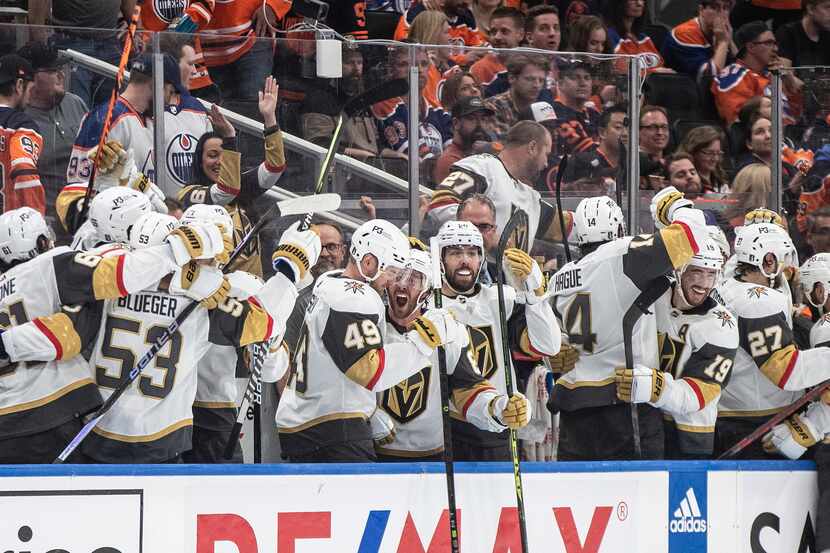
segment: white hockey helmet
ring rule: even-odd
[[[115,186],[99,191],[90,202],[89,219],[99,239],[104,242],[111,242],[129,243],[129,228],[137,221],[140,216],[152,210],[151,204],[147,196],[136,190],[122,186]]]
[[[185,225],[193,221],[205,223],[212,223],[222,225],[225,236],[229,238],[233,237],[234,226],[232,217],[225,207],[220,205],[198,204],[194,204],[187,208],[183,213],[180,222]]]
[[[446,221],[440,228],[437,234],[439,253],[443,256],[443,251],[446,247],[455,246],[474,246],[479,248],[483,254],[484,250],[482,234],[475,225],[468,221]]]
[[[370,282],[376,280],[382,272],[390,267],[403,268],[405,263],[409,256],[410,246],[408,240],[401,230],[388,221],[381,219],[373,219],[362,224],[354,232],[351,240],[350,255],[355,260],[358,270],[363,278]],[[364,274],[360,262],[368,254],[374,255],[378,262],[378,271],[370,278]]]
[[[28,206],[12,210],[0,215],[0,259],[5,263],[10,263],[14,261],[26,261],[51,248],[54,237],[52,231],[41,214]]]
[[[598,196],[600,197],[585,198],[580,201],[574,213],[574,222],[577,245],[582,245],[612,241],[625,235],[625,221],[622,211],[613,199],[607,196]]]
[[[707,225],[706,230],[710,239],[714,240],[723,255],[724,259],[728,259],[731,255],[731,248],[728,240],[723,230],[716,225]]]
[[[750,225],[745,225],[736,232],[735,249],[735,255],[739,263],[745,263],[758,268],[765,277],[772,279],[778,276],[784,268],[795,256],[795,248],[787,232],[779,226],[771,223],[757,223]],[[776,267],[773,273],[767,273],[763,267],[764,259],[768,254],[774,255],[776,260]]]
[[[813,306],[817,308],[822,308],[826,302],[830,293],[830,254],[824,253],[817,254],[807,260],[801,267],[799,273],[800,277],[799,280],[802,292],[808,302]],[[817,283],[821,283],[823,288],[823,295],[818,302],[814,302],[812,298],[812,293]]]
[[[129,242],[132,249],[140,249],[162,244],[167,235],[179,226],[179,221],[174,217],[169,215],[151,211],[140,216],[133,225],[130,231]]]
[[[706,279],[705,284],[711,289],[718,285],[723,267],[724,261],[721,250],[716,242],[712,238],[707,238],[701,245],[697,254],[692,257],[687,264],[682,267],[675,272],[677,279],[680,284],[679,289],[684,301],[688,304],[692,305],[688,298],[682,284],[682,280],[685,273],[689,267],[697,267],[716,271],[711,276],[707,275],[700,278],[699,284],[704,285],[704,277]]]

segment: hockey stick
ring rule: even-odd
[[[564,217],[564,212],[562,208],[561,197],[561,189],[564,172],[566,170],[568,161],[568,155],[566,152],[561,159],[558,165],[556,180],[556,186],[555,197],[560,228],[562,236],[562,241],[565,251],[566,260],[569,264],[572,260],[569,248],[568,239],[566,232],[566,227]]]
[[[341,138],[344,120],[344,115],[352,116],[377,103],[393,97],[405,94],[408,90],[408,83],[403,79],[396,79],[364,92],[344,103],[338,115],[332,138],[325,157],[322,162],[315,185],[314,195],[319,195],[323,190],[329,170],[333,161]],[[231,459],[240,435],[243,424],[250,406],[257,403],[261,398],[261,368],[268,350],[261,344],[255,344],[252,348],[252,361],[251,372],[242,401],[238,408],[236,420],[230,434],[223,453],[224,459]],[[301,230],[310,228],[312,217],[310,210],[301,224]],[[259,370],[254,369],[258,362]]]
[[[166,345],[176,331],[201,303],[194,300],[183,309],[181,313],[169,324],[164,333],[159,336],[122,381],[119,385],[104,402],[55,460],[54,463],[63,463],[82,442],[130,385],[149,364],[160,350]],[[313,211],[332,211],[338,209],[340,204],[340,197],[336,194],[324,194],[313,197],[300,197],[274,203],[265,214],[250,230],[240,242],[230,256],[223,269],[226,272],[233,262],[241,253],[264,224],[267,218],[271,217],[303,214]]]
[[[94,185],[94,181],[106,139],[109,134],[114,107],[120,92],[126,67],[133,43],[134,37],[140,14],[141,6],[136,4],[129,24],[124,46],[115,79],[115,86],[110,97],[97,149],[84,196],[78,221],[83,222],[87,215]]]
[[[443,459],[445,468],[449,522],[451,553],[459,553],[459,547],[453,458],[452,435],[449,407],[449,387],[447,369],[446,353],[444,346],[438,346],[437,350],[439,369],[439,378],[441,398],[442,420],[444,443]],[[440,250],[437,237],[431,237],[430,242],[430,251],[432,259],[432,279],[434,308],[442,309],[442,284]]]
[[[649,287],[641,292],[624,315],[622,323],[622,329],[624,345],[625,363],[627,369],[634,369],[632,337],[634,326],[641,316],[650,313],[648,308],[672,285],[667,277],[660,277]],[[631,402],[630,406],[634,448],[637,458],[642,458],[642,451],[639,420],[638,405]]]
[[[731,458],[760,438],[770,431],[775,426],[781,423],[800,410],[809,403],[819,398],[822,394],[830,389],[830,381],[827,381],[822,384],[815,387],[793,403],[778,413],[765,423],[760,426],[754,431],[742,439],[717,458],[717,460],[723,460]]]
[[[505,277],[503,265],[504,253],[508,246],[514,232],[518,231],[523,225],[525,229],[523,235],[517,236],[515,247],[519,247],[527,245],[518,243],[523,239],[527,240],[528,217],[526,213],[520,209],[516,209],[511,216],[502,232],[498,245],[496,258],[498,266],[497,277],[497,290],[504,370],[505,385],[508,398],[514,394],[514,387],[510,349],[508,337],[507,318],[504,294]],[[520,460],[517,431],[510,428],[509,435],[511,456],[512,460],[522,549],[522,553],[529,553],[522,482],[520,467]]]

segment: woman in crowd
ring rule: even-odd
[[[502,0],[474,0],[471,9],[478,29],[489,41],[490,27],[490,20],[493,12],[502,5]]]
[[[608,31],[608,35],[614,54],[644,55],[648,72],[659,72],[674,73],[674,71],[664,66],[664,61],[653,41],[643,32],[648,21],[646,0],[603,0],[602,11]],[[627,60],[622,60],[617,66],[618,71],[623,72],[627,71]]]
[[[729,187],[726,173],[722,165],[724,153],[723,148],[723,136],[721,130],[712,126],[701,126],[693,129],[685,136],[678,149],[692,156],[694,164],[700,178],[704,193],[708,192],[729,193]]]
[[[726,218],[733,227],[737,227],[743,225],[746,212],[757,207],[765,207],[769,205],[769,198],[772,190],[771,183],[771,172],[768,165],[761,163],[750,163],[739,171],[732,183],[732,190],[728,197],[728,206],[725,212]]]
[[[472,74],[466,71],[461,71],[455,73],[445,81],[442,87],[440,97],[440,101],[445,110],[451,113],[453,108],[460,100],[470,97],[482,97],[482,93],[478,82]]]
[[[416,16],[412,23],[408,38],[418,44],[440,46],[436,48],[429,48],[428,52],[431,63],[428,71],[427,82],[424,92],[424,97],[429,105],[433,107],[441,107],[440,98],[440,89],[443,85],[446,78],[453,73],[454,63],[450,60],[449,37],[449,22],[444,12],[437,10],[426,10]]]
[[[604,23],[598,16],[586,15],[578,18],[568,31],[568,40],[566,51],[571,52],[582,52],[598,55],[614,53],[608,38],[608,32]],[[602,106],[607,107],[625,101],[620,95],[616,85],[612,61],[586,57],[593,68],[592,73],[593,80],[592,99],[597,107]]]

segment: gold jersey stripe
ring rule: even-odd
[[[372,384],[376,381],[378,372],[382,367],[382,357],[379,349],[373,349],[365,353],[361,358],[345,371],[346,377],[365,388],[370,389]]]
[[[241,155],[239,152],[223,149],[220,165],[219,176],[217,184],[222,191],[237,196],[241,188]]]
[[[615,378],[614,376],[598,381],[579,381],[571,383],[563,380],[557,381],[555,385],[560,385],[568,389],[573,389],[585,387],[601,387],[611,385],[615,383]]]
[[[250,308],[243,324],[243,329],[240,341],[240,346],[245,346],[254,343],[263,341],[270,336],[272,329],[273,321],[264,309],[251,299],[248,302]]]
[[[685,228],[679,224],[673,224],[659,231],[667,253],[674,268],[678,268],[686,264],[693,256],[694,252]]]
[[[124,257],[120,255],[118,256],[102,258],[93,271],[93,291],[94,295],[97,300],[108,299],[114,299],[126,296],[128,293],[124,285],[123,278],[123,271]]]
[[[774,384],[779,387],[783,388],[791,373],[793,368],[793,364],[797,355],[797,350],[794,344],[790,345],[774,352],[760,367],[761,372]]]
[[[776,414],[788,406],[779,407],[762,410],[731,411],[718,411],[718,417],[759,417],[768,416]]]
[[[198,401],[194,401],[192,406],[196,407],[212,409],[219,409],[236,408],[238,404],[231,402],[214,402]]]
[[[714,426],[693,426],[677,423],[675,423],[676,428],[681,431],[691,433],[701,433],[703,434],[712,433],[716,430]]]
[[[143,443],[155,441],[176,431],[192,425],[192,418],[188,418],[177,422],[157,432],[150,435],[134,436],[120,434],[104,430],[96,426],[92,431],[105,438],[126,443]]]
[[[375,447],[376,451],[385,455],[404,458],[412,458],[414,459],[432,456],[437,454],[443,452],[444,448],[440,447],[431,450],[421,451],[416,451],[393,449],[382,447]]]
[[[323,423],[338,420],[358,419],[369,420],[366,414],[359,412],[350,412],[348,413],[338,413],[326,415],[313,419],[295,427],[278,427],[278,432],[281,433],[288,434],[300,432],[317,425]]]
[[[470,405],[476,396],[481,393],[488,390],[495,390],[495,388],[488,383],[483,382],[479,382],[470,387],[466,388],[456,389],[452,391],[452,396],[453,402],[458,410],[460,410],[462,414],[465,414]]]
[[[52,342],[55,347],[57,360],[70,359],[80,353],[81,347],[81,339],[69,317],[63,313],[59,313],[48,316],[39,317],[35,320],[35,324],[47,337]]]
[[[701,409],[708,405],[717,398],[721,391],[720,385],[708,382],[696,378],[686,377],[682,379],[688,382],[693,389],[698,397],[698,399],[703,401],[703,405],[701,405]]]
[[[86,378],[74,382],[48,395],[36,400],[4,408],[0,408],[0,416],[23,411],[40,407],[52,402],[61,397],[75,390],[87,385],[94,385],[92,378]]]

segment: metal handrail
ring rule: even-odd
[[[403,194],[409,194],[409,185],[406,181],[363,162],[342,154],[335,154],[335,165],[339,164],[358,175],[374,183]],[[94,72],[105,76],[114,77],[118,67],[78,51],[67,49],[62,52],[74,62]],[[325,149],[309,141],[283,131],[283,141],[289,150],[322,160],[326,153]],[[225,108],[219,107],[220,112],[235,126],[241,130],[260,137],[264,129],[263,124],[253,119],[236,113]],[[423,186],[419,186],[421,194],[432,195],[432,190]],[[199,98],[202,104],[209,110],[213,104]],[[129,70],[124,75],[129,78]]]

